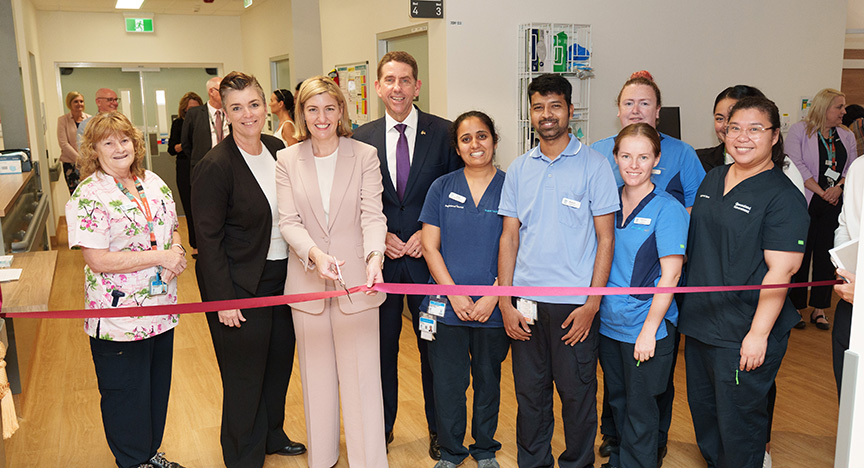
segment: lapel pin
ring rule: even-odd
[[[426,132],[421,130],[421,135],[425,135],[426,133]]]

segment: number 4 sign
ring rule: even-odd
[[[410,0],[410,10],[412,18],[443,18],[443,0]]]

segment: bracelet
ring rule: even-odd
[[[380,256],[382,260],[382,264],[383,263],[384,257],[383,253],[380,251],[375,250],[369,253],[366,258],[366,263],[368,264],[371,259],[376,256]]]
[[[182,255],[185,257],[187,253],[187,252],[183,245],[178,243],[176,243],[171,245],[172,249],[175,245],[176,246],[180,247],[182,251]]]

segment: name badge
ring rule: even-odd
[[[564,197],[562,200],[562,204],[569,207],[575,208],[577,209],[581,207],[581,202],[576,200],[574,200]]]
[[[435,316],[425,313],[420,313],[418,328],[421,333],[421,338],[425,340],[430,341],[434,340],[434,334],[436,333],[437,325]]]
[[[134,203],[128,201],[122,204],[121,204],[120,208],[124,211],[132,211],[136,209],[137,209],[137,205]]]
[[[537,302],[530,300],[521,298],[517,298],[516,304],[517,306],[517,310],[525,317],[526,321],[529,325],[533,325],[537,317]]]
[[[442,296],[434,296],[430,298],[428,309],[428,313],[435,316],[440,317],[444,317],[445,315],[447,300],[447,298]]]
[[[634,219],[634,223],[640,225],[646,225],[644,226],[650,225],[651,221],[651,219],[649,218],[637,217]]]
[[[653,169],[651,171],[653,175],[660,175],[661,173],[661,169],[655,169],[657,168]]]
[[[825,171],[824,175],[830,179],[831,179],[836,182],[839,178],[841,174],[839,172],[835,171],[830,168],[829,168]]]
[[[451,199],[456,201],[460,203],[464,203],[467,199],[466,197],[461,195],[454,192],[450,192],[449,197]]]

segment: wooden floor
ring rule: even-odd
[[[105,441],[100,417],[99,396],[86,334],[79,319],[45,319],[40,323],[37,351],[32,363],[30,383],[21,396],[20,430],[5,444],[7,467],[111,467],[116,465]],[[838,408],[831,366],[830,333],[809,325],[805,330],[793,330],[788,351],[778,378],[778,397],[774,421],[772,452],[775,467],[832,467]],[[211,342],[203,315],[185,315],[176,330],[172,391],[163,448],[168,458],[189,467],[223,467],[219,442],[221,386]],[[410,323],[405,320],[400,347],[400,402],[394,442],[390,447],[389,462],[392,467],[432,467],[435,463],[429,458],[420,387],[419,360]],[[706,466],[697,449],[686,399],[683,347],[676,372],[677,394],[665,468],[686,468]],[[61,225],[59,255],[50,306],[54,310],[83,308],[83,262],[80,251],[70,251],[65,244],[65,225]],[[497,457],[503,467],[516,467],[515,419],[516,409],[510,361],[504,363],[501,389],[502,400],[497,438],[503,446]],[[296,363],[287,400],[285,429],[291,439],[306,442],[299,372]],[[199,301],[191,258],[189,267],[180,278],[179,302]],[[264,467],[305,467],[306,455],[298,457],[268,456]],[[559,454],[563,448],[562,428],[558,418],[552,452]],[[336,467],[348,467],[343,441],[342,457]],[[463,466],[471,468],[477,464],[469,459]],[[598,457],[595,467],[606,461]]]

